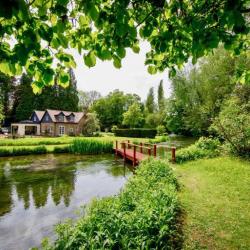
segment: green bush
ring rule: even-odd
[[[157,143],[165,142],[169,140],[168,136],[158,136],[154,139],[150,139],[149,142],[150,143],[154,144]]]
[[[186,148],[181,149],[176,152],[176,162],[179,163],[185,162],[187,161],[194,160],[202,158],[210,158],[218,156],[220,153],[220,149],[221,145],[218,139],[216,139],[201,137],[195,144],[190,146]]]
[[[92,154],[111,153],[113,150],[113,142],[96,140],[92,139],[75,139],[71,145],[69,147],[69,151],[70,153],[81,154]]]
[[[93,201],[91,205],[85,210],[85,215],[74,224],[69,222],[65,224],[60,224],[57,228],[58,238],[50,247],[46,241],[44,244],[44,249],[132,249],[180,249],[181,245],[180,220],[180,206],[177,197],[177,182],[170,168],[165,161],[151,159],[142,163],[134,176],[129,179],[122,192],[116,196]]]
[[[150,129],[140,128],[136,129],[137,128],[133,129],[118,129],[114,130],[114,132],[115,136],[126,137],[144,138],[155,138],[155,137],[157,133],[156,129]]]
[[[213,125],[211,127],[212,131],[214,129],[222,139],[226,141],[230,146],[230,151],[235,154],[246,157],[250,157],[250,85],[244,84],[246,85],[240,85],[236,87],[230,99],[226,101],[218,117],[214,121]]]
[[[162,125],[158,125],[160,126],[157,126],[156,130],[157,128],[157,135],[162,135],[166,132],[166,128]]]
[[[111,132],[114,133],[115,131],[116,129],[117,131],[118,127],[119,126],[113,125],[111,129]]]

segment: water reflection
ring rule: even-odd
[[[18,249],[26,249],[39,244],[42,238],[49,235],[53,232],[53,225],[68,217],[75,217],[74,211],[82,205],[87,203],[94,197],[101,197],[117,193],[124,184],[131,173],[127,168],[123,166],[123,161],[115,160],[113,156],[84,156],[60,155],[56,156],[52,155],[34,156],[25,157],[5,158],[0,160],[0,249],[16,249],[18,241]]]

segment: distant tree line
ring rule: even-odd
[[[0,118],[6,125],[11,121],[27,120],[34,109],[43,110],[47,108],[76,111],[80,110],[91,114],[88,119],[91,127],[99,128],[104,131],[111,131],[114,126],[120,128],[157,128],[159,134],[172,133],[192,136],[213,135],[218,135],[222,138],[230,140],[235,150],[242,151],[238,144],[241,143],[245,149],[249,147],[249,108],[250,77],[239,78],[250,66],[250,57],[248,53],[237,56],[233,56],[221,46],[212,55],[202,58],[196,66],[189,64],[183,69],[178,71],[175,77],[171,78],[171,95],[168,99],[164,96],[163,79],[159,83],[156,98],[153,88],[150,88],[145,102],[137,94],[126,94],[119,90],[115,90],[103,97],[96,91],[78,92],[74,72],[70,71],[71,80],[67,89],[56,84],[52,86],[46,86],[40,95],[33,94],[31,86],[31,78],[27,75],[23,74],[20,80],[0,74]]]

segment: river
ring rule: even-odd
[[[80,214],[76,212],[82,206],[90,202],[91,199],[117,194],[126,182],[128,177],[132,174],[130,170],[124,166],[122,160],[115,160],[113,155],[89,156],[61,155],[48,154],[50,155],[31,156],[7,158],[0,159],[0,250],[25,250],[35,246],[39,246],[41,241],[45,237],[55,238],[53,226],[67,218],[76,218]]]

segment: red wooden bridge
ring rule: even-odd
[[[138,165],[141,161],[148,158],[152,156],[155,157],[157,156],[157,146],[156,144],[144,143],[136,144],[130,143],[129,139],[128,141],[124,141],[120,142],[116,141],[115,146],[115,152],[116,156],[120,156],[123,157],[125,163],[126,160],[132,162],[133,166],[134,166]],[[173,147],[171,148],[172,154],[172,162],[175,162],[175,153],[176,149],[177,148]]]

